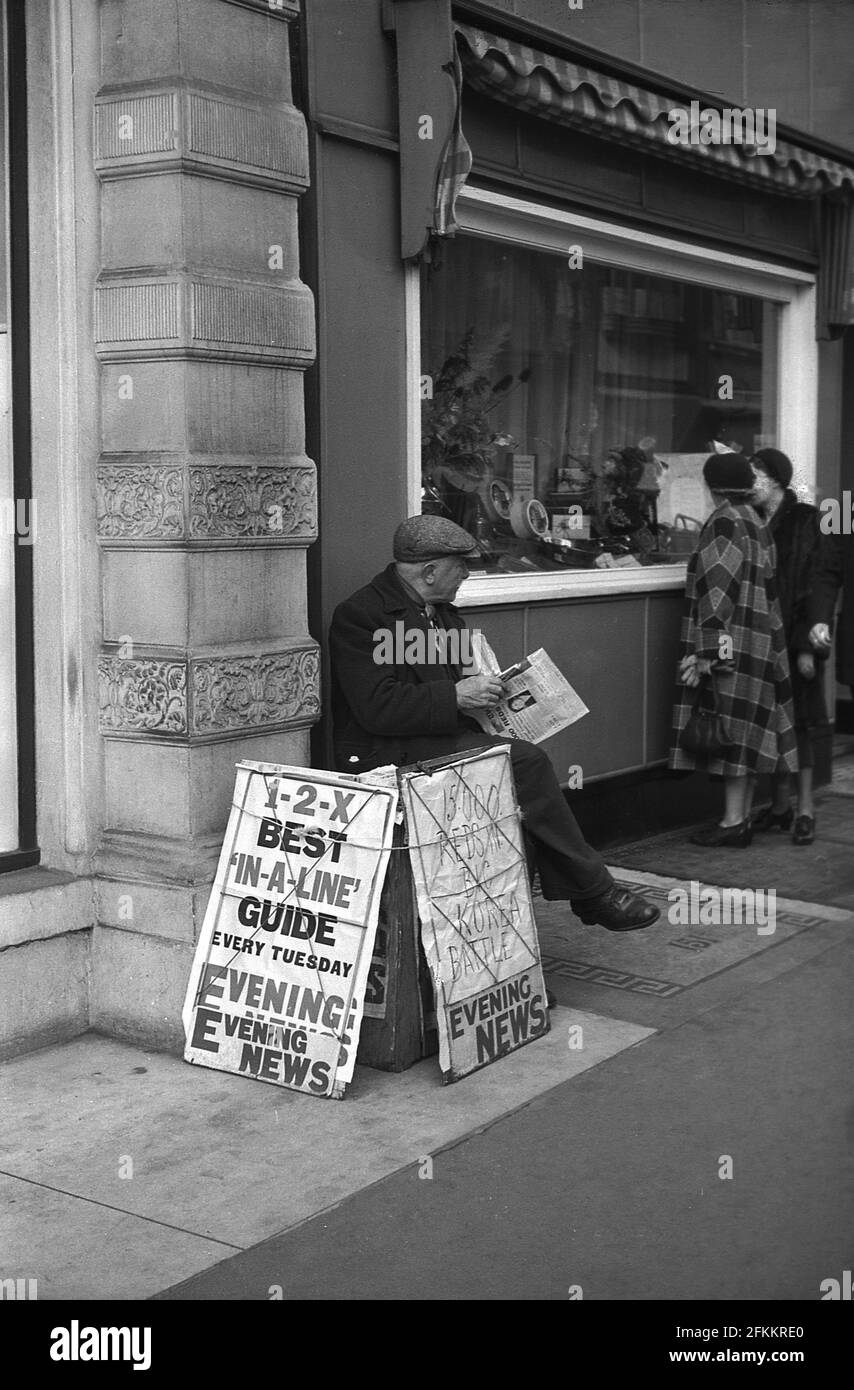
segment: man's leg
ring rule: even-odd
[[[571,900],[580,903],[602,897],[614,884],[600,854],[587,843],[563,794],[549,759],[537,746],[520,740],[513,740],[510,745],[512,767],[518,802],[523,813],[525,826],[534,843],[543,895],[547,900]]]

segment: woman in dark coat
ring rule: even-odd
[[[752,466],[742,454],[720,454],[709,457],[702,471],[716,506],[700,533],[698,546],[688,563],[685,612],[682,627],[679,678],[683,684],[675,705],[670,767],[688,770],[702,768],[725,779],[725,806],[721,822],[690,837],[694,843],[711,846],[747,847],[751,840],[750,806],[756,776],[797,770],[790,676],[774,570],[773,545],[750,500],[756,482]],[[728,752],[705,759],[681,747],[681,738],[694,707],[700,685],[712,681],[717,705],[733,743]]]
[[[810,608],[810,641],[818,654],[828,654],[831,646],[831,632],[838,593],[842,590],[842,602],[836,634],[836,673],[838,681],[849,686],[854,700],[854,534],[841,529],[843,523],[841,517],[835,520],[830,510],[820,524],[823,531]],[[822,503],[822,512],[828,504]]]
[[[757,479],[753,500],[767,524],[775,545],[777,583],[790,663],[798,757],[798,799],[796,819],[791,806],[788,774],[784,773],[774,779],[774,803],[753,817],[753,831],[790,830],[794,819],[792,839],[795,844],[810,844],[815,838],[815,812],[813,798],[813,740],[817,732],[828,727],[821,660],[810,641],[811,600],[821,542],[818,509],[799,500],[790,487],[793,470],[790,459],[778,449],[762,449],[751,460]]]

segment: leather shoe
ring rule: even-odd
[[[815,818],[807,815],[799,815],[795,821],[792,837],[793,844],[802,845],[813,843],[815,836]]]
[[[784,832],[791,829],[794,817],[793,809],[790,805],[784,812],[778,813],[773,810],[773,806],[768,806],[750,818],[753,832],[762,832],[776,830]]]
[[[690,843],[706,847],[729,847],[748,848],[752,840],[753,828],[749,819],[728,827],[714,825],[690,835]]]
[[[600,925],[611,931],[628,931],[644,928],[655,922],[660,916],[660,909],[618,884],[614,884],[603,896],[574,909],[581,922],[588,925]]]

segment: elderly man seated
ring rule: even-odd
[[[489,708],[502,697],[501,683],[492,675],[466,675],[452,660],[428,660],[430,652],[455,656],[465,624],[452,602],[478,550],[472,535],[444,517],[426,515],[409,518],[396,530],[393,545],[394,563],[336,608],[330,630],[335,761],[338,770],[359,773],[384,764],[405,765],[466,750],[508,743],[507,739],[488,737],[470,716],[472,710]],[[534,744],[509,739],[517,798],[545,899],[569,900],[580,921],[618,932],[644,928],[659,918],[659,910],[613,881],[600,855],[586,843],[564,796],[548,757]],[[437,643],[436,633],[457,639]],[[393,636],[406,634],[403,650]]]

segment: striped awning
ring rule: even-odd
[[[459,22],[455,27],[465,80],[472,88],[550,121],[645,150],[650,154],[683,161],[709,173],[790,196],[811,198],[830,191],[854,192],[854,168],[783,140],[775,139],[773,153],[766,147],[772,143],[761,138],[757,147],[738,143],[674,143],[669,137],[676,127],[670,113],[688,108],[671,96],[612,77],[588,67]]]

